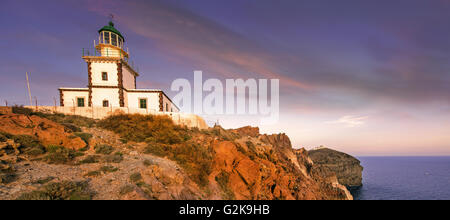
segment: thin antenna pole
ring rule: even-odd
[[[26,71],[26,75],[27,85],[29,97],[30,105],[30,106],[34,105],[32,103],[32,99],[30,87],[28,74]]]

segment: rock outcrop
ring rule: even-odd
[[[120,116],[109,121],[114,126],[104,126],[101,121],[97,121],[95,126],[84,127],[79,124],[84,134],[89,134],[89,138],[83,141],[74,137],[70,131],[66,131],[68,125],[61,125],[52,117],[41,117],[34,115],[7,114],[0,116],[0,132],[8,133],[0,139],[0,175],[0,199],[32,198],[47,198],[51,192],[46,192],[48,183],[64,186],[83,185],[83,198],[100,199],[123,199],[144,200],[148,199],[167,200],[201,199],[274,200],[341,200],[352,199],[351,195],[336,177],[330,177],[332,171],[313,161],[305,149],[293,150],[289,137],[284,134],[265,135],[260,133],[258,128],[249,127],[227,130],[218,126],[204,130],[192,129],[174,126],[171,121],[163,118],[148,118],[148,116]],[[29,135],[32,141],[40,141],[37,145],[45,147],[43,151],[27,154],[16,141],[15,135]],[[144,132],[150,128],[163,133],[156,137]],[[58,148],[48,146],[59,144]],[[133,141],[137,136],[141,141]]]
[[[321,176],[325,178],[332,178],[335,176],[340,184],[344,185],[349,188],[358,187],[362,186],[362,174],[363,168],[360,164],[359,160],[347,154],[340,152],[327,148],[319,148],[321,149],[311,150],[307,153],[314,163],[314,171]]]
[[[64,126],[47,119],[39,117],[35,115],[30,116],[19,114],[8,114],[4,115],[0,115],[0,132],[2,132],[14,135],[28,135],[33,136],[39,140],[43,145],[58,145],[63,146],[67,148],[74,149],[80,149],[86,147],[86,143],[80,138],[75,136]]]

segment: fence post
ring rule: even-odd
[[[37,112],[38,109],[38,104],[37,97],[33,97],[35,98],[35,106]]]

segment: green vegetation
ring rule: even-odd
[[[130,178],[131,182],[136,183],[142,180],[142,177],[140,173],[137,172],[132,174],[131,173]]]
[[[115,172],[119,170],[117,167],[111,166],[104,166],[100,168],[100,171],[104,173],[108,173]]]
[[[107,155],[111,154],[114,150],[114,148],[112,146],[108,145],[96,145],[94,148],[97,154],[102,154]]]
[[[175,125],[171,119],[167,116],[141,115],[136,114],[134,115],[118,115],[112,116],[98,122],[98,126],[116,133],[120,135],[122,139],[129,141],[142,142],[147,142],[149,146],[144,149],[144,153],[158,155],[156,156],[166,157],[177,162],[181,166],[182,166],[193,180],[201,186],[206,186],[208,183],[208,175],[210,174],[213,155],[213,152],[210,146],[198,144],[192,140],[192,136],[201,131],[197,130],[192,130]]]
[[[120,153],[118,152],[112,155],[108,155],[104,157],[104,161],[108,163],[119,163],[123,161],[123,155]]]
[[[124,195],[131,192],[135,190],[135,186],[130,185],[126,185],[122,187],[121,186],[119,193],[120,195]]]
[[[101,175],[101,172],[99,171],[92,171],[88,172],[85,176],[90,177],[96,177]]]
[[[40,144],[39,140],[32,136],[28,135],[18,135],[12,136],[13,135],[9,136],[15,141],[13,142],[20,144],[18,148],[20,152],[31,156],[36,156],[45,153],[45,148]]]
[[[217,182],[224,193],[224,199],[227,200],[233,200],[234,198],[234,194],[230,187],[229,179],[229,175],[227,172],[223,171],[220,172],[215,178],[216,182]]]
[[[80,137],[87,145],[89,144],[89,140],[93,137],[93,135],[89,133],[77,132],[75,132],[74,135]]]
[[[96,155],[89,155],[87,156],[82,160],[78,163],[81,164],[85,164],[98,163],[100,158],[100,156]]]
[[[213,150],[209,147],[194,143],[189,142],[178,145],[172,145],[156,144],[150,145],[146,147],[144,153],[157,155],[161,157],[166,157],[177,162],[181,166],[185,169],[192,179],[201,186],[206,186],[208,183],[208,177],[212,170]]]
[[[150,166],[155,164],[151,161],[146,159],[146,160],[143,161],[144,166]]]
[[[23,194],[18,197],[17,200],[92,200],[93,193],[88,189],[88,182],[80,182],[62,181],[64,182],[52,183],[47,185],[40,190],[38,190]]]
[[[33,112],[33,110],[28,108],[26,108],[22,106],[20,106],[16,105],[12,107],[12,111],[14,114],[31,115]]]
[[[0,160],[0,183],[3,184],[7,184],[15,181],[17,178],[16,170],[14,168],[8,161]]]
[[[52,164],[65,164],[73,161],[73,159],[78,155],[76,155],[74,150],[68,149],[61,146],[60,146],[51,145],[46,148],[48,153],[45,157],[44,159],[47,163]]]
[[[121,136],[121,138],[128,141],[144,142],[153,142],[167,144],[176,144],[186,140],[184,139],[189,137],[185,135],[186,129],[180,127],[174,124],[172,120],[167,116],[143,115],[133,114],[135,115],[118,115],[112,116],[98,122],[98,126],[108,130],[113,131]]]
[[[46,178],[42,178],[37,180],[31,183],[34,184],[45,184],[55,179],[55,177],[44,177]]]
[[[96,120],[80,116],[74,115],[66,115],[58,113],[51,114],[53,113],[34,112],[32,109],[23,107],[24,106],[13,106],[12,108],[12,112],[16,114],[21,114],[30,116],[33,115],[48,119],[57,123],[61,124],[66,127],[68,131],[76,132],[80,132],[81,131],[80,127],[91,127],[95,126],[96,122]]]

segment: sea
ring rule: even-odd
[[[361,163],[364,168],[363,173],[363,186],[358,189],[351,190],[355,200],[450,200],[450,157],[358,157]]]

